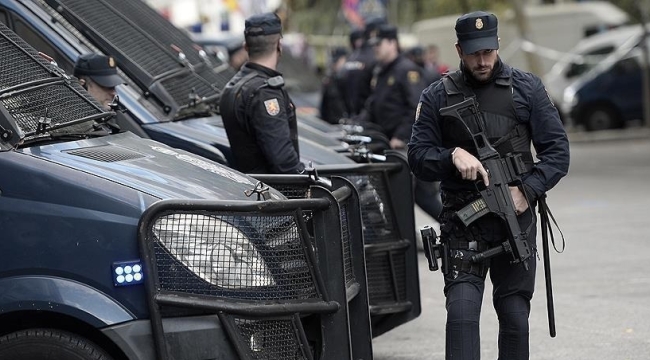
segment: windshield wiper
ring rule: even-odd
[[[189,117],[196,116],[211,116],[216,110],[214,103],[219,101],[221,94],[219,91],[212,95],[204,97],[200,97],[196,92],[194,88],[193,88],[188,96],[189,100],[187,104],[179,106],[174,117],[174,121],[182,120]]]
[[[90,121],[95,121],[102,122],[106,121],[110,117],[116,115],[112,112],[103,112],[88,116],[78,119],[63,123],[51,125],[51,121],[47,116],[39,118],[39,124],[35,131],[27,132],[24,136],[26,137],[48,133],[52,131],[61,129],[82,123]]]

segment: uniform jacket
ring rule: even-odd
[[[529,173],[523,177],[524,188],[528,196],[534,200],[553,187],[568,171],[570,154],[568,139],[557,110],[551,101],[540,79],[536,76],[501,63],[493,81],[510,81],[511,85],[513,112],[518,122],[527,124],[538,161]],[[441,180],[441,189],[445,190],[462,188],[470,182],[460,178],[451,158],[452,148],[443,147],[442,122],[448,120],[440,116],[439,109],[446,106],[447,98],[442,81],[437,81],[422,92],[408,151],[409,164],[414,174],[421,179],[430,181]]]
[[[298,173],[304,169],[304,165],[300,162],[295,107],[285,90],[281,88],[273,88],[266,85],[267,80],[273,77],[282,76],[279,72],[254,63],[247,62],[226,86],[221,96],[220,105],[221,112],[235,162],[234,166],[237,170],[248,173]],[[249,80],[237,91],[237,83],[253,72],[257,75]]]
[[[362,120],[371,122],[381,127],[384,134],[390,138],[396,137],[407,143],[410,137],[416,109],[421,92],[426,87],[420,67],[400,54],[394,61],[384,66],[377,67],[371,83],[372,93],[366,104],[367,115]]]
[[[340,82],[340,91],[343,98],[348,116],[353,116],[359,114],[363,109],[364,103],[370,95],[370,84],[372,76],[372,72],[376,62],[374,58],[374,52],[371,46],[364,44],[365,45],[353,51],[344,64],[341,77],[343,81]]]

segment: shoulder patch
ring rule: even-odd
[[[280,112],[280,106],[277,98],[275,98],[264,101],[265,108],[268,114],[272,116],[277,116]]]
[[[415,121],[416,123],[419,119],[420,114],[421,110],[422,102],[420,101],[417,106],[416,111],[415,117]]]
[[[407,77],[410,83],[415,83],[419,82],[420,78],[420,75],[418,71],[408,71],[407,73]]]

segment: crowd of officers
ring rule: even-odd
[[[402,52],[398,38],[398,31],[396,27],[387,23],[382,19],[369,19],[364,29],[355,30],[350,33],[350,50],[337,48],[332,51],[331,67],[323,82],[322,98],[320,112],[323,119],[332,123],[349,122],[380,133],[386,137],[392,150],[405,151],[409,140],[421,92],[450,69],[438,63],[438,48],[434,45],[424,48],[418,46]],[[428,214],[436,219],[441,210],[441,204],[436,183],[416,180],[415,187],[416,203]]]

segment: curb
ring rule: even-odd
[[[642,127],[636,127],[634,128],[619,129],[613,130],[608,130],[589,132],[579,131],[581,132],[567,132],[570,143],[581,143],[603,141],[631,140],[638,139],[646,139],[650,138],[650,128]]]

